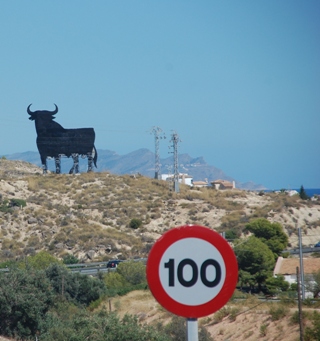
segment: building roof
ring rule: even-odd
[[[193,183],[195,186],[200,185],[208,185],[208,182],[204,181],[193,181]]]
[[[279,257],[275,266],[274,271],[274,275],[280,274],[283,275],[287,275],[296,274],[296,269],[298,266],[300,270],[300,259],[298,258],[287,258]],[[304,273],[307,274],[311,274],[315,272],[320,271],[320,258],[303,258],[303,265]]]

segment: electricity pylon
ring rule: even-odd
[[[151,131],[151,133],[153,133],[155,137],[155,179],[161,179],[160,166],[159,146],[159,141],[160,139],[164,139],[166,138],[161,128],[154,126]]]
[[[173,132],[171,136],[171,138],[170,142],[172,142],[172,145],[174,157],[174,169],[173,182],[174,190],[177,194],[179,191],[179,179],[178,160],[178,143],[181,142],[181,141],[177,133],[175,132]]]

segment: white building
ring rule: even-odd
[[[297,275],[296,277],[297,270],[297,266],[300,270],[300,258],[288,258],[278,257],[274,270],[273,274],[274,276],[279,275],[283,275],[285,280],[290,284],[297,283]],[[316,272],[320,271],[320,258],[313,258],[303,258],[303,262],[304,276],[305,280],[312,281],[312,275]],[[313,297],[313,293],[305,291],[305,297]]]
[[[193,186],[193,177],[189,175],[184,173],[180,173],[179,176],[179,183],[188,185],[189,186]],[[161,179],[167,181],[173,181],[173,177],[174,178],[172,174],[161,174]]]

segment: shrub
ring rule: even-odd
[[[75,264],[79,263],[79,259],[73,255],[72,254],[68,254],[64,256],[63,259],[63,263],[66,264]]]
[[[132,218],[129,224],[129,227],[133,229],[137,229],[141,227],[142,226],[142,222],[141,220],[137,218],[133,218],[133,220]]]
[[[49,314],[40,334],[40,339],[44,341],[59,341],[72,340],[83,341],[87,340],[102,341],[106,340],[111,341],[169,341],[170,339],[160,331],[155,330],[153,327],[139,324],[137,317],[126,315],[121,319],[114,313],[108,313],[104,310],[96,313],[90,313],[84,310],[78,310],[74,312],[65,311],[65,307],[62,306],[59,310]]]
[[[269,311],[270,316],[271,314],[271,320],[274,321],[278,320],[286,316],[288,312],[288,309],[283,306],[274,306],[276,305],[272,306],[271,307]]]
[[[267,329],[268,325],[266,324],[262,324],[260,327],[260,335],[262,336],[266,336],[267,332]]]
[[[14,199],[10,199],[10,201],[9,205],[12,207],[25,207],[26,205],[26,201],[22,199],[18,199],[12,198]]]
[[[320,314],[316,311],[314,311],[310,319],[312,323],[312,326],[307,326],[305,330],[305,340],[308,341],[315,340],[315,341],[319,340],[320,330]]]
[[[187,340],[186,339],[186,319],[181,317],[175,316],[174,316],[168,324],[164,327],[162,325],[158,326],[160,332],[164,332],[164,334],[168,336],[170,340],[181,341]],[[213,341],[213,338],[211,336],[203,326],[201,326],[200,325],[198,334],[199,338],[199,341]]]

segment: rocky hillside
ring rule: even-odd
[[[198,224],[207,226],[220,232],[226,231],[228,236],[240,236],[246,223],[252,219],[262,217],[281,223],[289,236],[291,246],[297,246],[297,227],[303,227],[303,245],[315,244],[320,238],[320,201],[302,201],[298,195],[290,196],[285,193],[261,193],[242,190],[219,191],[209,188],[192,188],[182,185],[179,193],[172,192],[167,182],[155,180],[145,176],[113,175],[107,172],[73,175],[63,174],[59,175],[53,174],[42,175],[42,170],[33,164],[21,161],[12,161],[0,159],[0,260],[15,259],[44,249],[60,258],[69,252],[83,261],[101,261],[116,257],[122,258],[145,257],[153,243],[163,232],[173,227],[185,224]]]

